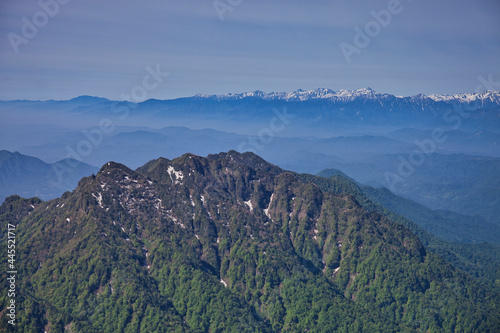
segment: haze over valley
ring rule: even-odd
[[[0,332],[103,333],[344,332],[432,332],[441,333],[500,332],[500,3],[496,0],[298,1],[193,0],[103,1],[34,0],[1,2],[0,11],[0,175]]]
[[[315,174],[325,169],[338,169],[359,182],[379,188],[386,187],[395,193],[434,209],[448,210],[467,215],[478,215],[495,224],[499,224],[500,170],[500,93],[492,91],[452,96],[424,95],[401,97],[378,93],[370,89],[332,91],[327,88],[287,93],[270,93],[256,92],[215,96],[201,95],[173,100],[148,100],[141,103],[120,102],[86,96],[64,101],[19,101],[1,102],[2,129],[0,137],[5,149],[36,157],[49,164],[71,158],[54,169],[61,181],[73,174],[71,159],[97,167],[111,160],[135,168],[159,156],[173,158],[189,152],[202,156],[227,150],[251,151],[279,166],[293,171]],[[49,195],[41,194],[44,199],[52,198],[71,188],[66,187]],[[2,193],[4,198],[14,193]]]

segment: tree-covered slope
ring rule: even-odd
[[[362,194],[374,202],[414,222],[427,231],[442,239],[447,241],[471,243],[479,243],[483,242],[500,243],[500,226],[478,215],[472,216],[465,215],[445,210],[434,210],[414,201],[396,195],[385,188],[376,188],[355,183],[359,188]],[[321,177],[352,180],[336,169],[326,169],[316,174]],[[343,177],[337,177],[339,175]]]
[[[498,228],[479,217],[472,217],[444,211],[434,211],[408,199],[401,198],[384,189],[377,189],[362,185],[337,173],[333,170],[325,170],[321,175],[334,174],[329,178],[319,177],[306,174],[297,175],[302,181],[314,183],[324,190],[334,193],[350,193],[366,210],[378,212],[392,221],[405,225],[421,240],[427,249],[434,253],[438,254],[456,267],[469,274],[496,288],[500,288],[500,245],[498,241]],[[485,239],[491,242],[486,244]]]
[[[81,332],[397,332],[493,332],[499,328],[498,295],[427,250],[408,228],[364,207],[350,194],[325,191],[315,184],[301,180],[297,175],[283,170],[250,153],[240,154],[233,151],[203,158],[188,154],[174,160],[159,158],[134,171],[116,163],[109,162],[94,176],[82,179],[75,190],[49,202],[11,197],[0,207],[0,227],[5,231],[7,223],[16,224],[16,262],[18,274],[16,301],[18,331]],[[0,327],[11,329],[3,310]],[[8,297],[2,293],[2,309],[6,308]],[[6,237],[2,232],[2,244]]]

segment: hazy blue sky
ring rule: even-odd
[[[204,93],[220,93],[260,90],[268,92],[324,87],[336,90],[370,87],[377,91],[401,95],[473,92],[480,83],[479,76],[500,82],[500,1],[426,0],[401,0],[399,5],[393,4],[391,17],[384,16],[379,24],[371,13],[387,9],[393,1],[208,0],[125,1],[109,0],[59,0],[57,7],[53,5],[56,0],[0,0],[0,99],[67,99],[84,94],[116,99],[128,95],[148,92],[145,97],[165,99]],[[148,66],[170,74],[158,84],[151,78],[145,78]],[[357,46],[348,63],[340,47],[341,43]],[[369,27],[369,44],[363,39],[355,40],[355,26],[363,31]],[[44,13],[40,3],[53,3],[45,9],[54,17]],[[217,12],[216,5],[227,10],[222,14]],[[33,23],[37,31],[28,29]]]

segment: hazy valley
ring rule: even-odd
[[[215,332],[236,329],[267,332],[294,332],[306,329],[333,331],[493,331],[498,325],[500,266],[500,214],[499,93],[493,92],[455,96],[428,96],[398,97],[366,89],[336,92],[325,89],[287,93],[251,93],[214,96],[199,95],[177,100],[149,100],[141,103],[119,102],[85,96],[66,101],[20,101],[0,102],[1,129],[0,188],[2,226],[16,225],[18,245],[17,267],[25,273],[18,281],[19,301],[25,311],[18,319],[21,326],[35,330],[92,332],[143,331]],[[2,317],[2,327],[8,328],[6,315]]]

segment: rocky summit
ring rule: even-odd
[[[171,160],[161,158],[151,161],[134,171],[121,164],[108,162],[96,174],[82,179],[75,190],[48,202],[11,195],[0,208],[1,230],[7,230],[7,224],[15,225],[17,282],[16,305],[16,326],[19,332],[211,332],[492,332],[499,328],[498,293],[467,275],[427,249],[407,227],[361,205],[360,200],[347,191],[328,192],[311,181],[269,163],[254,154],[231,151],[205,157],[190,154]],[[1,312],[0,328],[7,330],[12,329],[6,311]],[[8,299],[2,294],[2,309],[6,308]],[[2,283],[7,285],[6,272],[2,272]],[[6,255],[6,247],[0,251]]]

